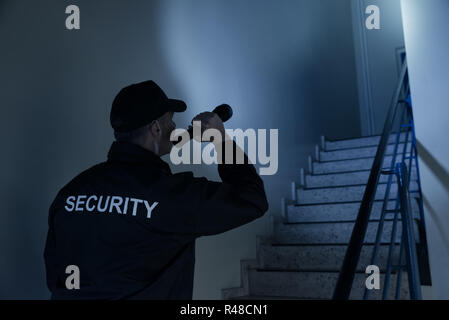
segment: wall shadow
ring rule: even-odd
[[[439,180],[449,194],[449,174],[445,168],[439,163],[437,159],[436,160],[429,151],[422,145],[418,139],[417,138],[417,143],[418,153],[420,157],[423,161],[428,167],[439,179]]]

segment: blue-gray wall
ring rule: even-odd
[[[43,1],[3,0],[0,4],[0,93],[1,117],[0,136],[2,149],[0,181],[0,298],[47,298],[42,254],[47,228],[47,210],[58,190],[75,175],[88,167],[105,160],[113,136],[108,121],[110,105],[115,94],[122,86],[152,78],[172,97],[184,99],[190,109],[185,115],[174,117],[179,126],[184,127],[196,113],[225,102],[234,107],[234,118],[226,125],[230,128],[279,128],[279,170],[276,175],[264,177],[270,204],[270,214],[279,215],[280,196],[288,196],[291,180],[298,180],[300,168],[306,166],[306,156],[312,153],[321,133],[333,139],[360,135],[350,4],[349,0],[217,1],[180,0],[148,1],[76,1],[81,11],[81,31],[65,30],[65,8],[73,1]],[[210,299],[220,298],[220,288],[240,286],[239,259],[255,258],[255,235],[269,233],[268,214],[257,221],[221,235],[199,239],[197,243],[197,259],[194,298]],[[219,179],[214,167],[190,168],[197,174]]]
[[[449,144],[449,130],[448,121],[449,117],[448,96],[449,72],[449,39],[447,35],[449,28],[449,2],[445,0],[403,0],[401,1],[410,85],[417,138],[425,212],[430,264],[432,276],[432,288],[424,288],[425,298],[444,299],[449,299],[449,278],[447,274],[449,263]]]

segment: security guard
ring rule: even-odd
[[[268,208],[263,182],[246,156],[244,164],[224,164],[226,145],[238,149],[234,141],[226,136],[222,121],[214,113],[206,112],[200,114],[193,119],[202,122],[202,130],[209,128],[217,129],[226,139],[215,142],[219,160],[218,171],[223,182],[210,181],[203,177],[197,178],[190,172],[172,174],[169,165],[159,157],[171,151],[170,133],[175,128],[172,118],[174,112],[186,111],[186,105],[182,100],[168,99],[162,89],[152,80],[124,87],[113,100],[110,119],[116,138],[109,150],[107,161],[96,165],[78,175],[60,190],[49,209],[49,226],[44,255],[48,288],[52,294],[52,299],[192,299],[195,252],[195,241],[198,237],[218,234],[240,226],[262,216]],[[74,287],[66,283],[73,266],[79,271],[79,285]]]

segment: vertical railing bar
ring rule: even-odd
[[[400,298],[400,292],[402,280],[402,269],[404,268],[399,268],[399,270],[397,276],[397,284],[395,298],[397,300],[401,299]],[[401,249],[399,265],[402,265],[402,261],[404,252],[403,253],[405,234],[406,233],[402,232],[401,241]],[[410,155],[409,160],[409,168],[411,168],[411,162],[413,159],[413,140],[411,139]],[[411,130],[409,130],[411,129],[407,130],[405,142],[405,146],[407,146],[409,137]],[[408,188],[410,184],[411,173],[410,169],[407,173],[408,183]],[[402,161],[404,163],[406,151],[408,151],[405,149],[403,154]],[[399,180],[398,182],[398,197],[399,195]],[[405,222],[401,220],[402,224]],[[412,211],[411,214],[413,215]],[[403,210],[402,207],[401,210]]]
[[[384,198],[382,206],[380,219],[377,230],[375,243],[374,247],[371,261],[371,265],[376,265],[377,261],[377,257],[381,238],[383,233],[383,229],[385,216],[385,211],[388,205],[390,194],[392,175],[389,175],[388,178]],[[406,108],[404,108],[400,117],[399,116],[398,131],[396,137],[394,149],[392,156],[391,163],[389,169],[394,169],[396,161],[397,153],[398,148],[401,134],[401,123],[405,113]],[[370,295],[370,291],[365,287],[363,300],[368,300]],[[384,290],[386,286],[384,281]],[[384,280],[387,281],[387,276]]]
[[[415,130],[413,114],[412,110],[412,106],[409,105],[409,114],[411,126],[412,138],[412,147],[415,151],[416,158],[415,161],[417,180],[418,187],[419,193],[419,201],[418,201],[420,209],[420,219],[422,223],[424,230],[426,230],[425,227],[425,222],[424,211],[423,200],[421,184],[420,173],[418,159],[418,153],[416,139],[416,134]]]
[[[403,268],[402,267],[398,269],[397,275],[397,279],[395,299],[398,300],[399,300],[400,296],[400,289],[401,285],[402,273]],[[401,238],[400,249],[399,260],[398,265],[402,265],[402,263],[404,252],[404,243],[403,236],[404,238],[404,234],[402,231]]]
[[[387,300],[390,281],[391,273],[391,259],[392,251],[394,250],[396,234],[397,226],[397,211],[394,218],[393,226],[390,243],[387,264],[387,271],[385,276],[383,296],[384,301],[386,298]],[[404,148],[402,154],[401,162],[404,162],[406,154],[409,134],[408,128],[406,131],[406,135],[404,143]],[[397,181],[397,187],[396,206],[396,210],[398,209],[399,191],[399,181]],[[404,106],[404,112],[401,117],[400,125],[405,114],[406,108]],[[400,282],[396,284],[400,286]],[[401,245],[402,243],[402,236],[401,238]]]
[[[419,237],[420,247],[423,251],[423,255],[420,259],[423,263],[423,265],[418,265],[420,274],[419,272],[420,277],[423,276],[427,284],[430,285],[431,283],[429,266],[428,255],[428,251],[426,229],[426,223],[423,200],[423,196],[421,180],[420,173],[418,152],[416,135],[416,131],[414,121],[412,102],[409,100],[407,104],[408,108],[408,113],[410,120],[410,124],[412,139],[412,149],[415,154],[415,161],[414,166],[416,169],[416,179],[418,188],[418,196],[417,200],[419,208],[419,218],[420,228],[423,232],[418,231]],[[410,170],[409,176],[411,176],[412,166],[410,164]],[[408,93],[408,99],[411,99],[410,92]],[[422,266],[424,269],[420,270]],[[413,212],[412,214],[413,218],[414,216]]]
[[[413,148],[411,148],[409,161],[407,169],[408,169],[407,175],[408,179],[407,178],[408,183],[408,187],[410,191],[411,175],[412,168],[413,154]],[[409,132],[410,134],[410,130],[407,134],[407,139],[408,137]],[[413,218],[413,215],[412,216]]]
[[[403,268],[404,267],[399,267],[397,272],[395,299],[398,300],[400,299],[400,292],[402,280],[402,272]],[[402,266],[402,262],[404,254],[404,233],[402,229],[401,232],[401,239],[399,253],[398,266]],[[406,138],[404,144],[403,155],[401,160],[403,160],[400,162],[404,162],[405,156],[407,152],[408,138],[408,132],[407,130]],[[397,198],[398,200],[400,196],[399,191],[399,186],[400,182],[398,178],[397,180],[397,184],[398,188],[397,193]],[[405,91],[405,96],[407,96],[409,92],[409,83],[407,83],[407,87]],[[407,109],[407,104],[405,104],[405,109]],[[403,223],[403,221],[400,222]]]
[[[404,236],[406,252],[406,257],[410,296],[412,300],[421,299],[421,294],[417,260],[416,245],[414,238],[414,221],[410,214],[410,200],[408,192],[408,182],[406,181],[407,177],[407,169],[405,163],[397,163],[398,175],[398,181],[400,184],[401,211]]]
[[[397,212],[395,212],[393,223],[392,232],[390,239],[389,249],[387,263],[387,267],[384,284],[383,297],[384,300],[387,299],[390,282],[391,273],[392,253],[394,249],[396,240],[397,220]],[[397,192],[395,206],[395,210],[398,210],[399,206],[399,181],[396,181],[397,185]],[[404,106],[403,112],[399,126],[400,127],[405,114],[406,109]],[[405,155],[406,147],[404,147],[401,161],[404,161]],[[406,146],[408,142],[408,134],[407,132],[404,146]]]
[[[388,295],[389,286],[391,274],[391,269],[392,251],[394,250],[395,244],[396,233],[397,225],[397,220],[398,212],[395,212],[394,216],[392,233],[390,239],[389,249],[387,261],[387,268],[385,276],[383,295],[383,299],[386,300]],[[396,211],[399,207],[399,198],[397,195],[396,202]]]

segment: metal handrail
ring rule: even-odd
[[[372,264],[376,264],[377,255],[382,234],[386,212],[394,212],[393,228],[388,256],[387,270],[383,298],[387,299],[389,280],[392,267],[391,260],[391,253],[395,244],[398,211],[401,213],[401,220],[403,227],[403,239],[400,250],[399,272],[397,283],[396,299],[399,297],[402,252],[406,251],[407,268],[412,299],[420,299],[419,280],[419,274],[417,277],[416,251],[414,240],[413,218],[410,209],[410,203],[408,186],[411,170],[404,177],[403,173],[408,171],[402,165],[406,158],[409,132],[412,132],[412,142],[409,158],[409,168],[411,168],[411,162],[415,153],[417,170],[418,172],[416,143],[411,110],[407,114],[405,97],[409,94],[409,86],[406,80],[407,74],[407,66],[405,60],[400,73],[399,83],[392,98],[380,140],[355,224],[334,293],[333,298],[339,300],[349,298],[360,255],[369,221],[371,211],[379,180],[381,174],[390,174],[388,180],[373,252]],[[386,171],[382,170],[386,149],[400,105],[404,105],[404,109],[399,118],[399,129],[397,133],[390,169]],[[398,147],[401,131],[404,114],[410,118],[409,128],[407,132],[400,166],[395,166]],[[397,177],[397,183],[398,189],[395,206],[395,210],[387,210],[393,174]],[[369,298],[369,292],[365,290],[364,299]],[[418,176],[419,193],[421,193],[420,181]],[[421,218],[424,224],[423,210],[421,210]],[[404,99],[399,99],[402,93]],[[412,221],[411,227],[407,222]]]
[[[407,251],[405,254],[407,264],[407,272],[409,280],[410,299],[421,299],[421,293],[416,249],[414,231],[414,227],[413,216],[411,208],[409,192],[409,176],[407,173],[407,168],[404,162],[396,164],[396,172],[398,184],[398,191],[401,204],[401,215],[403,230],[404,247]]]

